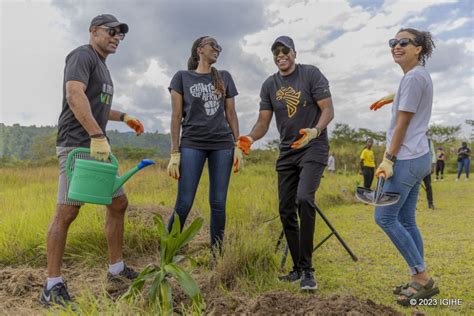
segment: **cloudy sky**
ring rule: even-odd
[[[192,42],[201,35],[213,35],[224,48],[215,67],[228,70],[232,75],[239,91],[236,101],[241,133],[248,133],[257,118],[260,88],[263,81],[276,70],[270,50],[273,40],[280,35],[289,35],[294,39],[297,53],[297,62],[316,65],[329,80],[335,108],[335,119],[332,124],[339,122],[375,130],[385,130],[389,121],[389,107],[373,113],[367,107],[377,99],[396,90],[403,74],[398,65],[393,62],[387,42],[402,27],[412,27],[432,32],[437,47],[427,65],[434,82],[434,104],[431,122],[446,125],[462,124],[465,136],[471,133],[464,120],[474,118],[474,21],[474,2],[470,0],[421,1],[379,0],[280,0],[220,0],[104,1],[100,0],[88,1],[23,1],[1,0],[0,46],[1,71],[0,82],[0,122],[10,125],[16,123],[24,125],[56,125],[61,107],[64,60],[69,51],[89,41],[88,27],[91,19],[101,13],[112,13],[121,21],[128,23],[130,30],[116,53],[107,59],[115,85],[113,108],[135,115],[143,121],[147,131],[169,132],[170,98],[166,89],[174,73],[185,68]],[[108,129],[127,130],[121,123],[109,123]],[[273,125],[267,139],[276,138],[276,130]]]

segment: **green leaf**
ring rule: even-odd
[[[202,298],[201,293],[199,288],[191,276],[185,271],[174,263],[172,263],[163,267],[164,270],[175,278],[183,289],[186,294],[196,303],[199,305],[202,305]]]
[[[175,263],[176,264],[182,261],[188,257],[181,255],[177,255],[175,256],[174,257],[172,261],[172,263]]]
[[[165,315],[172,315],[173,313],[173,307],[172,290],[169,284],[165,279],[160,285],[160,294],[162,313]]]
[[[180,226],[180,219],[178,215],[176,214],[174,214],[174,219],[172,227],[170,234],[170,235],[174,237],[178,235],[179,235],[180,231],[181,231]]]
[[[157,268],[154,264],[149,264],[149,265],[145,267],[141,273],[138,276],[132,283],[130,287],[127,291],[123,296],[124,299],[131,299],[137,296],[142,290],[147,279],[151,278],[156,272]]]
[[[149,290],[148,294],[148,298],[150,302],[150,303],[154,305],[156,303],[156,299],[158,294],[158,290],[165,277],[165,273],[163,271],[159,271],[155,274],[155,278]]]
[[[168,232],[168,231],[163,221],[163,219],[160,214],[156,214],[153,218],[153,220],[155,224],[158,231],[159,235],[161,239],[165,238],[169,235]]]
[[[203,218],[198,217],[200,218],[196,218],[186,229],[185,228],[178,238],[177,243],[177,248],[179,249],[191,241],[194,236],[198,233],[202,226],[204,221]]]

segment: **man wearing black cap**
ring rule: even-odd
[[[315,206],[314,197],[328,159],[329,146],[326,127],[334,116],[332,101],[328,82],[319,69],[311,65],[295,64],[296,53],[293,40],[287,36],[280,36],[274,42],[271,49],[278,72],[270,76],[262,85],[260,96],[260,113],[257,121],[249,135],[239,137],[238,146],[248,155],[251,144],[265,135],[268,130],[274,112],[280,137],[280,154],[276,164],[278,175],[279,207],[280,216],[294,266],[292,271],[279,279],[283,281],[293,282],[300,281],[301,290],[315,290],[318,286],[313,274],[312,262],[313,240],[315,221]]]
[[[123,121],[139,135],[145,130],[139,120],[121,112],[111,109],[113,93],[113,83],[105,62],[108,55],[115,53],[120,42],[128,31],[127,24],[119,22],[113,15],[105,14],[96,17],[92,20],[89,28],[90,36],[90,44],[81,46],[70,52],[66,59],[64,74],[62,111],[59,118],[56,148],[60,166],[59,185],[56,213],[49,227],[47,238],[48,279],[42,291],[40,300],[44,305],[59,304],[64,306],[72,300],[61,277],[61,265],[64,252],[68,229],[78,214],[83,203],[68,199],[68,182],[66,176],[66,161],[68,153],[77,147],[90,147],[90,154],[80,158],[90,159],[107,160],[110,153],[110,147],[106,134],[106,126],[108,121]],[[122,257],[122,251],[124,227],[124,216],[128,201],[123,189],[119,189],[114,195],[113,201],[107,208],[105,227],[105,233],[108,244],[109,266],[107,277],[108,281],[116,281],[135,278],[139,274],[124,264]]]

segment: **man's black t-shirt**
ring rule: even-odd
[[[183,96],[183,110],[182,129],[180,146],[205,150],[217,150],[233,148],[234,144],[233,136],[225,115],[224,104],[225,106],[225,98],[230,98],[238,94],[236,87],[229,72],[223,70],[219,72],[224,84],[226,93],[225,97],[218,95],[214,87],[211,74],[200,74],[192,71],[178,71],[174,76],[170,84],[169,89],[175,91]]]
[[[57,146],[68,147],[90,147],[90,139],[87,132],[75,117],[68,104],[66,98],[66,82],[71,81],[79,81],[83,83],[87,86],[85,92],[90,104],[92,114],[105,135],[105,132],[112,101],[113,93],[113,83],[104,59],[93,49],[91,45],[83,45],[70,52],[66,59],[66,63],[64,71],[62,111],[59,118],[58,127]]]
[[[320,136],[312,141],[306,146],[299,150],[291,150],[291,144],[302,136],[299,132],[300,129],[307,128],[314,128],[319,120],[321,113],[320,109],[315,102],[331,97],[328,80],[324,76],[317,67],[311,65],[297,64],[294,71],[289,76],[282,76],[278,72],[269,77],[262,85],[260,96],[260,110],[272,110],[275,114],[277,126],[280,136],[280,146],[281,156],[296,152],[309,150],[314,151],[314,156],[312,153],[312,159],[321,163],[326,164],[328,159],[328,152],[329,148],[328,143],[327,131],[323,130]]]

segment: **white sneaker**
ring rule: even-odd
[[[456,178],[455,181],[458,182],[459,180],[459,178]]]

